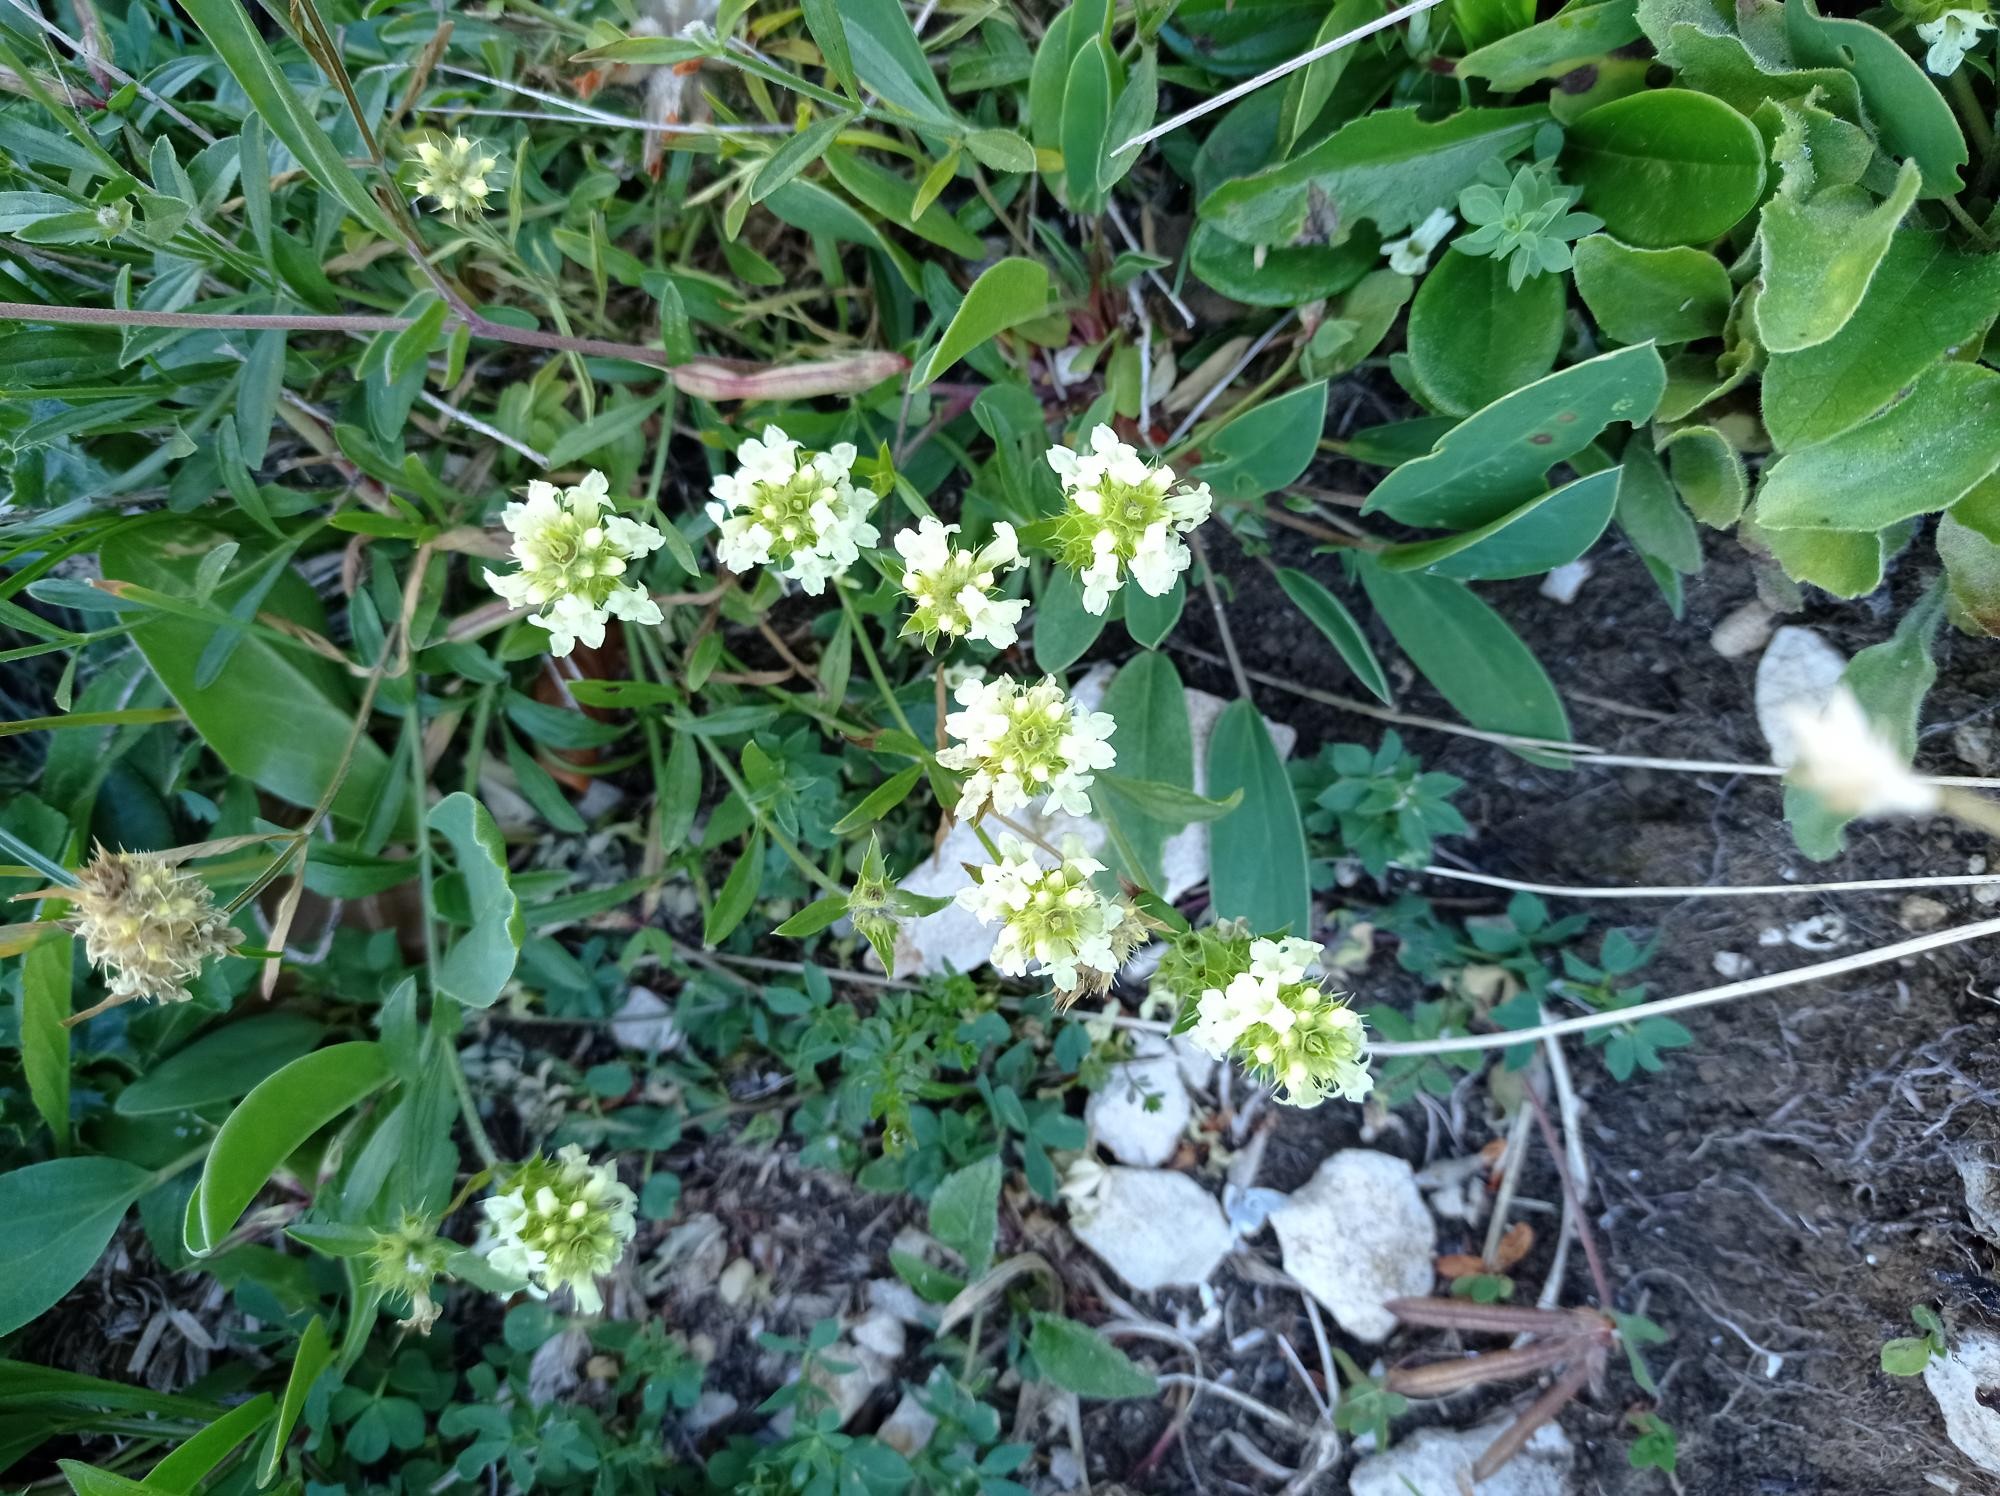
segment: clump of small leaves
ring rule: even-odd
[[[1310,832],[1337,837],[1340,853],[1358,859],[1371,875],[1380,878],[1390,865],[1420,867],[1430,861],[1436,837],[1465,834],[1469,828],[1450,800],[1465,783],[1451,774],[1424,771],[1418,757],[1406,750],[1398,733],[1391,730],[1373,752],[1359,744],[1331,744],[1296,773],[1301,790],[1314,789],[1304,823]]]
[[[1936,1311],[1927,1305],[1919,1304],[1911,1306],[1910,1317],[1921,1333],[1915,1336],[1894,1338],[1884,1343],[1880,1351],[1880,1368],[1887,1375],[1910,1377],[1921,1375],[1935,1356],[1944,1355],[1946,1348],[1942,1322]]]
[[[1572,211],[1583,189],[1559,182],[1552,163],[1539,162],[1522,165],[1510,175],[1502,163],[1489,161],[1481,171],[1481,179],[1459,193],[1459,214],[1473,229],[1453,240],[1453,248],[1469,254],[1506,259],[1510,287],[1517,289],[1533,275],[1568,271],[1573,263],[1572,242],[1604,227],[1603,220],[1591,214]]]
[[[1644,1002],[1648,988],[1643,984],[1619,985],[1619,979],[1639,970],[1652,958],[1657,942],[1639,944],[1622,930],[1613,930],[1604,936],[1595,965],[1572,951],[1562,952],[1564,976],[1555,984],[1560,992],[1599,1012],[1618,1011]],[[1628,1080],[1639,1069],[1656,1072],[1663,1068],[1662,1051],[1692,1045],[1693,1035],[1677,1021],[1659,1016],[1650,1016],[1633,1023],[1590,1031],[1587,1042],[1603,1050],[1606,1067],[1616,1081]]]

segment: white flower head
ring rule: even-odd
[[[613,616],[635,623],[656,624],[663,620],[659,608],[644,589],[624,579],[630,563],[660,547],[664,540],[657,528],[611,513],[604,474],[593,471],[579,484],[564,490],[544,481],[529,482],[526,500],[507,505],[501,520],[513,537],[512,553],[519,569],[512,573],[485,572],[485,580],[510,606],[540,608],[529,621],[549,631],[551,653],[566,657],[579,641],[594,649],[603,645],[606,620]]]
[[[713,480],[707,513],[721,531],[715,551],[724,566],[741,575],[755,566],[774,566],[811,596],[820,596],[829,580],[840,576],[858,559],[861,548],[875,545],[880,535],[867,518],[876,501],[874,493],[855,487],[850,476],[857,452],[853,444],[841,443],[824,453],[806,453],[779,428],[767,425],[761,438],[746,440],[737,451],[738,470]]]
[[[65,922],[83,941],[87,960],[105,979],[108,997],[114,1004],[143,999],[165,1002],[190,1001],[190,986],[210,960],[226,955],[242,938],[202,877],[182,867],[175,853],[113,852],[100,847],[78,874],[75,887],[47,891],[72,903],[72,913]]]
[[[1794,705],[1784,717],[1792,732],[1796,756],[1787,774],[1789,781],[1811,792],[1835,812],[1852,817],[1929,813],[1940,808],[1940,790],[1915,776],[1897,748],[1873,722],[1851,690],[1844,685],[1837,688],[1821,709]]]
[[[1063,446],[1052,447],[1046,455],[1064,490],[1065,508],[1056,521],[1055,542],[1060,562],[1078,575],[1087,612],[1102,615],[1127,574],[1150,596],[1165,596],[1191,563],[1191,553],[1181,537],[1208,519],[1214,501],[1206,483],[1178,484],[1170,466],[1149,463],[1130,445],[1119,440],[1110,426],[1100,425],[1093,430],[1089,450],[1080,453]]]
[[[441,142],[425,141],[414,146],[418,174],[415,185],[419,195],[433,198],[441,212],[452,214],[483,210],[489,191],[487,176],[497,165],[497,157],[483,153],[476,143],[461,135]]]
[[[604,1306],[596,1279],[614,1269],[636,1232],[636,1196],[618,1180],[614,1163],[591,1164],[578,1145],[563,1146],[554,1158],[535,1158],[511,1172],[502,1190],[481,1203],[486,1225],[480,1248],[495,1271],[522,1281],[537,1298],[568,1287],[580,1312],[596,1315]]]
[[[1445,208],[1435,208],[1405,237],[1385,242],[1381,247],[1391,270],[1413,277],[1422,274],[1428,267],[1430,256],[1456,225],[1457,217]]]
[[[1061,864],[1045,868],[1021,840],[1007,836],[1000,841],[1001,861],[977,869],[978,883],[959,890],[955,900],[985,924],[998,920],[1003,924],[990,960],[1000,972],[1025,976],[1031,964],[1049,976],[1060,995],[1072,999],[1082,990],[1106,988],[1131,949],[1139,917],[1123,901],[1106,896],[1091,881],[1105,866],[1086,855],[1077,838],[1067,839]]]
[[[1309,975],[1324,953],[1319,943],[1291,938],[1252,942],[1249,969],[1236,973],[1224,986],[1207,988],[1198,996],[1195,1022],[1188,1036],[1196,1046],[1217,1059],[1234,1058],[1260,1079],[1278,1088],[1280,1102],[1310,1107],[1332,1093],[1359,1102],[1373,1088],[1365,1053],[1365,1034],[1361,1018]]]
[[[1026,599],[1011,600],[997,597],[1001,575],[1024,565],[1012,524],[997,522],[993,539],[976,551],[954,547],[951,538],[960,528],[926,515],[916,529],[898,532],[893,543],[906,564],[900,584],[914,606],[902,630],[903,635],[920,637],[927,647],[934,647],[938,639],[965,636],[1004,650],[1017,642],[1019,621],[1029,606]]]
[[[1085,711],[1051,678],[1032,685],[1007,678],[962,681],[954,692],[961,709],[946,715],[946,731],[955,741],[937,754],[940,765],[968,775],[956,811],[961,817],[975,817],[988,805],[1004,816],[1042,797],[1045,810],[1060,810],[1075,816],[1088,816],[1092,805],[1087,793],[1097,770],[1112,768],[1116,755],[1108,740],[1117,725],[1108,713]]]
[[[1918,24],[1915,29],[1918,35],[1929,46],[1924,63],[1928,70],[1939,77],[1953,75],[1962,63],[1966,54],[1978,45],[1983,32],[1995,29],[1997,23],[1987,11],[1959,8],[1945,11],[1934,20]]]

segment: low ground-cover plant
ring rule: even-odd
[[[1000,1438],[997,1389],[1023,1380],[1093,1397],[1148,1393],[1153,1377],[1077,1319],[1053,1270],[992,1260],[1008,1180],[1051,1202],[1088,1139],[1073,1104],[1112,1058],[1113,984],[1156,941],[1158,1020],[1288,1103],[1409,1100],[1583,1031],[1622,1080],[1691,1038],[1667,1013],[1729,991],[1647,1002],[1644,945],[1517,896],[1503,917],[1448,921],[1402,884],[1468,824],[1395,733],[1282,762],[1227,615],[1263,568],[1377,707],[1395,709],[1386,639],[1470,727],[1549,767],[1586,765],[1550,674],[1475,586],[1578,564],[1617,526],[1675,612],[1709,530],[1729,530],[1793,582],[1858,597],[1909,547],[1945,572],[1801,732],[1791,811],[1807,850],[1830,853],[1850,816],[1991,811],[1907,768],[1939,627],[1992,631],[1995,375],[1978,358],[1996,315],[1990,26],[1981,10],[1825,16],[1808,0],[1718,10],[1701,0],[1435,4],[1109,5],[507,5],[447,19],[420,5],[70,4],[0,15],[0,247],[8,468],[0,604],[15,740],[0,823],[15,1058],[8,1075],[0,1334],[32,1339],[110,1249],[212,1277],[247,1319],[232,1368],[158,1394],[19,1365],[8,1460],[61,1438],[75,1489],[547,1487],[1010,1492],[1027,1452]],[[783,1433],[691,1463],[660,1421],[695,1407],[703,1372],[689,1342],[606,1301],[633,1240],[677,1211],[682,1138],[736,1125],[740,1144],[798,1138],[804,1162],[916,1200],[949,1262],[898,1261],[947,1354],[922,1391],[940,1434],[916,1457],[844,1431],[819,1382],[839,1375],[838,1324],[767,1349],[802,1362]],[[1382,888],[1369,920],[1436,992],[1406,1011],[1346,998],[1313,907],[1349,858]],[[1199,741],[1174,654],[1190,597],[1221,645],[1234,694]],[[924,971],[915,927],[949,910],[992,935],[992,977]],[[589,1399],[540,1397],[534,1358],[577,1320],[596,1357]],[[1409,418],[1328,436],[1329,389],[1348,376],[1401,390]],[[1211,830],[1204,874],[1169,897],[1167,846],[1192,825]],[[1347,1367],[1372,1395],[1344,1420],[1384,1438],[1401,1396]],[[632,983],[659,970],[671,1032],[628,1010]],[[611,1033],[618,1053],[545,1050],[539,1028]],[[1381,473],[1364,496],[1328,487],[1326,456]],[[1673,1436],[1643,1411],[1644,1460],[1672,1467]],[[957,887],[909,885],[960,845]],[[1593,1367],[1628,1329],[1592,1323]]]

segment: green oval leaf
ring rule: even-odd
[[[260,1082],[232,1112],[215,1137],[187,1211],[185,1239],[186,1250],[197,1256],[211,1252],[225,1237],[281,1164],[316,1132],[386,1083],[392,1071],[383,1050],[374,1042],[356,1041],[331,1046],[301,1057]]]
[[[1422,282],[1411,306],[1406,343],[1417,381],[1436,408],[1448,414],[1464,416],[1551,372],[1561,348],[1565,326],[1566,288],[1561,275],[1537,275],[1512,288],[1504,258],[1446,252]]]
[[[1766,347],[1774,353],[1793,352],[1823,343],[1839,332],[1861,303],[1899,223],[1916,198],[1921,179],[1914,163],[1905,161],[1890,197],[1880,202],[1859,186],[1823,191],[1804,204],[1781,192],[1764,207],[1759,232],[1762,255],[1762,286],[1755,304],[1756,325]]]
[[[1786,34],[1798,62],[1810,66],[1845,70],[1853,76],[1884,151],[1896,158],[1916,159],[1923,173],[1923,195],[1927,198],[1952,197],[1964,187],[1958,170],[1970,160],[1965,139],[1951,108],[1934,82],[1896,40],[1863,21],[1822,17],[1814,0],[1794,0],[1782,7]]]
[[[1714,98],[1685,89],[1667,88],[1631,95],[1589,111],[1570,125],[1562,161],[1567,178],[1583,188],[1582,206],[1603,219],[1610,232],[1633,245],[1651,247],[1705,243],[1724,235],[1757,205],[1765,180],[1765,145],[1750,120]]]
[[[1720,260],[1706,251],[1683,246],[1661,249],[1634,248],[1602,233],[1588,236],[1574,247],[1574,273],[1577,289],[1605,337],[1617,342],[1674,344],[1722,334],[1735,291]]]
[[[1290,781],[1254,702],[1239,699],[1223,709],[1212,732],[1207,755],[1207,781],[1210,795],[1224,798],[1240,791],[1243,798],[1237,809],[1211,826],[1210,902],[1218,918],[1245,918],[1258,933],[1305,932],[1310,923],[1310,885],[1304,832]]]
[[[8,1223],[4,1249],[0,1247],[0,1334],[10,1333],[38,1316],[62,1298],[96,1263],[133,1200],[152,1182],[147,1171],[120,1159],[93,1156],[54,1159],[0,1175],[0,1218]]]
[[[918,388],[931,382],[968,353],[1008,329],[1043,316],[1048,306],[1049,274],[1043,262],[1014,257],[1003,259],[985,270],[972,285],[925,365],[920,378],[913,377],[912,384]]]
[[[430,829],[444,836],[453,848],[473,919],[472,927],[457,938],[436,969],[436,991],[472,1007],[487,1008],[497,1000],[516,967],[526,928],[505,862],[505,844],[491,816],[479,802],[463,791],[450,794],[433,807],[426,821]]]
[[[243,634],[227,667],[208,685],[196,685],[198,663],[218,632],[217,624],[176,614],[155,614],[132,636],[150,666],[207,745],[233,771],[296,806],[314,806],[338,770],[352,729],[355,701],[349,681],[338,667],[302,647],[285,647],[260,634]],[[202,558],[232,537],[184,518],[172,525],[146,525],[110,534],[99,553],[104,574],[172,595],[191,595]],[[402,793],[400,779],[392,785],[386,754],[364,733],[332,806],[336,817],[355,823],[365,822],[383,797]],[[323,635],[328,625],[314,590],[287,565],[271,585],[261,607]],[[212,605],[226,610],[257,578],[264,556],[246,555],[213,596]],[[273,731],[273,703],[283,703],[283,731]]]
[[[1032,615],[1034,628],[1033,653],[1037,667],[1050,674],[1060,674],[1082,656],[1101,635],[1110,614],[1093,615],[1083,608],[1082,591],[1074,573],[1059,565],[1051,566]]]

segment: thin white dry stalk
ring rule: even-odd
[[[1367,37],[1432,8],[1442,0],[1412,0],[1412,2],[1317,46],[1302,54],[1211,97],[1133,137],[1114,149],[1110,155],[1120,155],[1165,135],[1301,68],[1341,50]]]
[[[1632,1023],[1639,1020],[1795,986],[1923,954],[1933,950],[2000,933],[2000,917],[1939,931],[1895,944],[1780,973],[1773,973],[1621,1009],[1602,1011],[1513,1031],[1416,1041],[1384,1041],[1370,1045],[1372,1054],[1381,1057],[1411,1056],[1511,1048],[1521,1043]]]
[[[1626,887],[1558,885],[1518,880],[1432,864],[1420,869],[1426,875],[1517,892],[1577,899],[1683,899],[1713,897],[1775,896],[1809,893],[1874,892],[1992,885],[2000,882],[2000,873],[1926,876],[1906,878],[1852,880],[1812,883],[1753,885],[1703,885]]]

